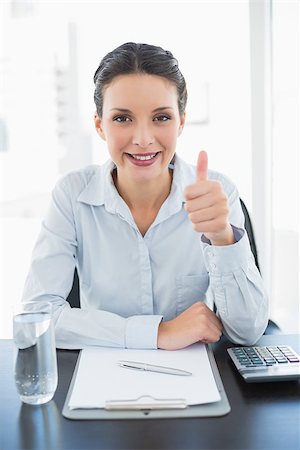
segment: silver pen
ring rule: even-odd
[[[128,361],[118,361],[118,365],[124,368],[139,370],[146,371],[156,372],[161,373],[174,375],[185,376],[189,376],[193,374],[190,372],[179,369],[168,367],[161,366],[150,364],[140,362]]]

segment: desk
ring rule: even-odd
[[[1,367],[0,371],[0,450],[15,449],[47,450],[72,449],[184,449],[223,449],[237,450],[250,449],[295,450],[300,448],[300,385],[299,381],[257,384],[246,384],[235,370],[225,349],[232,345],[223,337],[220,342],[214,344],[214,352],[223,382],[232,410],[227,416],[216,418],[175,419],[134,421],[73,421],[63,418],[61,412],[78,354],[76,351],[58,351],[59,385],[53,400],[47,404],[36,407],[21,403],[14,387],[12,361],[12,340],[0,340]],[[268,335],[261,338],[260,344],[291,344],[299,353],[299,335]]]

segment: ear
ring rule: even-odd
[[[106,140],[105,134],[102,125],[102,121],[99,117],[96,111],[94,114],[94,122],[96,130],[100,137],[104,140]]]
[[[184,113],[180,118],[180,125],[178,131],[178,136],[180,136],[183,130],[185,124],[186,116],[186,112],[184,112]]]

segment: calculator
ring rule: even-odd
[[[300,357],[290,346],[284,345],[279,345],[277,346],[262,346],[240,347],[234,347],[227,349],[230,356],[237,369],[246,382],[258,382],[281,381],[295,380],[300,379]]]

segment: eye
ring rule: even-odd
[[[158,121],[165,122],[171,119],[170,118],[169,116],[165,114],[161,114],[161,115],[155,117],[154,120],[154,121]]]
[[[123,123],[128,121],[131,119],[127,116],[123,115],[118,115],[119,116],[115,116],[113,119],[113,121],[115,121],[119,123]]]

